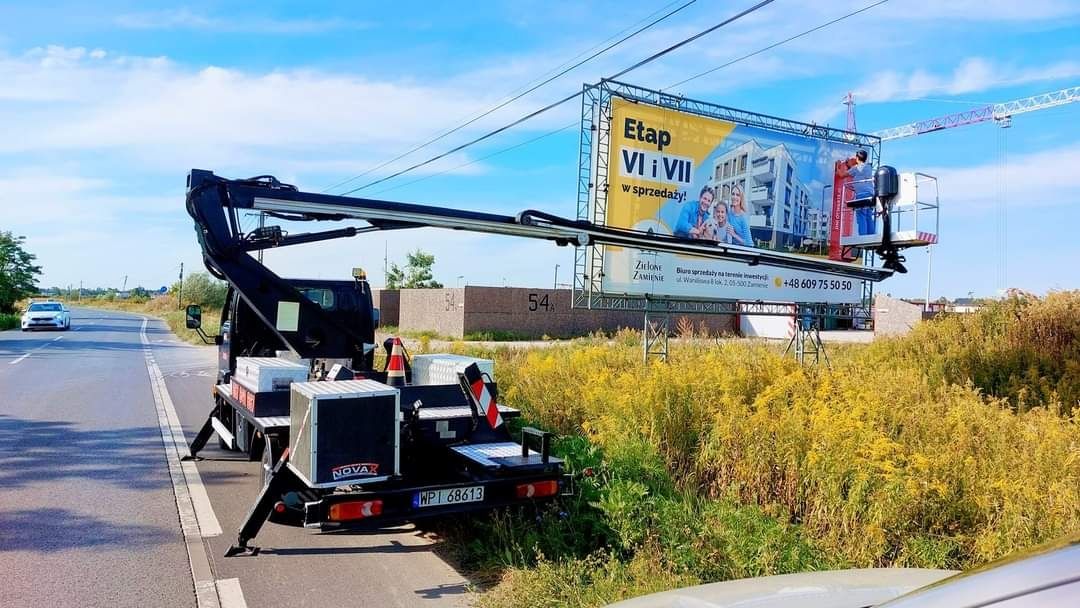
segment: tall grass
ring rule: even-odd
[[[1080,529],[1080,350],[1080,292],[1063,292],[1041,299],[1009,300],[974,315],[946,317],[920,327],[908,337],[834,349],[832,367],[802,367],[767,345],[739,342],[714,345],[673,345],[669,364],[641,364],[639,346],[624,334],[611,343],[585,342],[520,353],[498,351],[497,371],[506,401],[522,409],[529,421],[578,439],[562,445],[575,471],[591,470],[587,498],[564,503],[561,517],[521,521],[475,542],[468,557],[487,556],[507,569],[501,582],[480,601],[489,606],[515,606],[514,597],[549,598],[549,605],[596,605],[638,593],[694,582],[831,567],[894,566],[966,568]],[[588,522],[590,542],[562,542],[579,520]]]

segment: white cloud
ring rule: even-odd
[[[147,217],[182,209],[183,187],[178,180],[174,194],[137,195],[107,179],[83,176],[74,171],[53,170],[39,167],[0,172],[0,206],[4,211],[4,220],[8,225],[60,233],[66,229],[115,220],[125,220],[132,216]]]
[[[338,30],[350,30],[365,29],[370,26],[364,22],[334,18],[326,19],[276,19],[259,16],[250,16],[226,18],[196,13],[186,8],[177,9],[123,14],[116,17],[112,22],[118,27],[137,30],[175,30],[180,29],[232,33],[238,32],[276,34],[312,34]]]
[[[888,71],[878,73],[853,88],[857,104],[907,101],[936,96],[963,96],[1015,85],[1066,80],[1080,76],[1080,61],[1064,60],[1046,65],[1030,66],[1002,63],[979,57],[970,57],[962,61],[949,73],[933,73],[919,68],[910,72]],[[844,111],[840,101],[842,95],[839,91],[834,99],[820,103],[803,113],[801,120],[823,124],[836,119]]]
[[[179,182],[173,193],[139,194],[108,179],[80,176],[74,167],[61,164],[60,170],[39,168],[0,172],[0,207],[4,212],[3,229],[27,236],[27,249],[36,256],[44,271],[40,283],[46,286],[78,284],[81,279],[88,286],[119,285],[122,275],[130,275],[130,285],[158,286],[182,258],[190,267],[199,263],[198,248],[191,231],[191,223],[183,209],[183,190]]]
[[[941,189],[942,213],[972,214],[995,209],[1000,199],[1000,190],[1004,185],[1009,208],[1023,208],[1064,206],[1075,208],[1080,202],[1080,186],[1076,179],[1076,167],[1080,165],[1080,144],[1040,152],[1010,156],[1005,168],[998,161],[969,167],[947,167],[919,169],[925,173],[936,176]]]
[[[0,93],[0,123],[5,124],[5,136],[0,143],[0,155],[56,151],[109,151],[126,156],[137,166],[168,170],[192,165],[253,169],[253,163],[289,164],[327,172],[339,169],[351,159],[351,171],[358,171],[444,128],[455,120],[486,108],[492,99],[456,83],[376,81],[353,75],[300,69],[257,73],[211,66],[194,71],[163,58],[114,56],[80,48],[44,47],[17,57],[0,57],[0,80],[14,85]],[[461,164],[467,157],[458,154],[426,168],[437,172]],[[328,167],[318,167],[320,160],[329,160]],[[478,171],[475,166],[458,172]],[[495,114],[486,124],[501,118]]]
[[[1064,79],[1080,76],[1080,62],[1066,60],[1043,66],[1020,66],[994,62],[983,58],[974,57],[963,60],[950,74],[936,74],[921,70],[905,73],[894,71],[879,73],[854,89],[858,102],[869,103],[916,99],[930,95],[961,95],[985,91],[998,87]]]

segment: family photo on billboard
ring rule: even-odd
[[[821,256],[829,255],[829,240],[834,204],[842,205],[853,199],[873,199],[872,166],[867,150],[838,142],[826,141],[742,125],[733,125],[726,136],[718,137],[712,149],[695,165],[690,184],[666,184],[672,189],[678,186],[684,194],[681,202],[675,198],[659,201],[652,217],[638,217],[654,230],[665,230],[676,236],[734,245]],[[875,231],[873,210],[872,206],[856,210],[854,217],[858,234],[871,234]]]

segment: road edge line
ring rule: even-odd
[[[221,608],[247,608],[246,601],[238,578],[230,578],[216,580],[217,592],[221,604]]]
[[[176,431],[169,419],[166,403],[172,405],[163,377],[154,357],[146,332],[148,317],[142,317],[140,335],[160,432],[164,449],[193,582],[197,608],[222,608],[219,593],[205,545],[186,473],[181,464]],[[183,441],[182,428],[178,440]]]

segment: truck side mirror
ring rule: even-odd
[[[201,306],[194,304],[186,306],[185,315],[185,324],[187,329],[199,329],[201,326]]]

